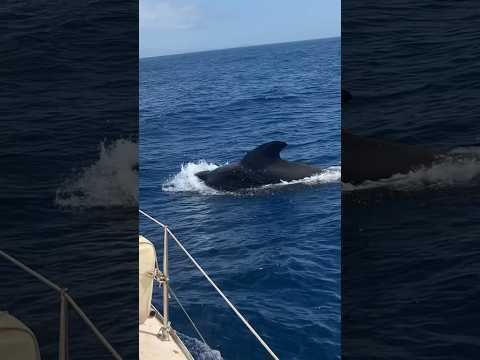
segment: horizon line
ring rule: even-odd
[[[332,36],[320,38],[312,38],[299,40],[287,41],[283,41],[270,43],[266,43],[249,45],[236,46],[224,48],[219,48],[200,50],[182,52],[159,55],[155,55],[142,57],[139,56],[139,60],[155,58],[160,57],[164,57],[182,55],[192,54],[217,51],[237,49],[244,48],[257,47],[271,45],[277,45],[290,43],[301,42],[320,40],[325,40],[337,38],[341,38],[341,35],[335,35],[337,36]]]

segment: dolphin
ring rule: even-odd
[[[231,164],[223,166],[211,171],[202,171],[194,174],[203,181],[210,187],[219,190],[232,191],[260,186],[270,184],[280,183],[282,181],[289,181],[302,179],[320,173],[321,169],[317,167],[300,163],[287,161],[280,158],[280,153],[288,144],[280,141],[273,141],[261,145],[251,151],[249,151],[241,161]]]
[[[368,180],[377,180],[391,177],[395,174],[405,174],[418,168],[430,166],[443,155],[415,146],[392,142],[388,142],[368,137],[351,134],[349,131],[342,129],[341,137],[342,157],[341,161],[342,167],[341,178],[342,182],[356,185]]]

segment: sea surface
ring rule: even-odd
[[[342,110],[342,126],[357,134],[419,146],[443,154],[443,158],[431,167],[417,169],[408,174],[396,175],[389,179],[352,186],[344,183],[342,203],[342,352],[345,359],[474,359],[480,352],[479,264],[480,246],[479,190],[480,186],[480,124],[478,120],[480,105],[479,39],[480,16],[477,3],[465,1],[452,3],[428,1],[420,3],[409,0],[397,0],[380,4],[374,1],[358,2],[342,1],[342,87],[350,91],[354,97]]]
[[[138,357],[137,336],[137,321],[138,283],[137,173],[134,168],[137,163],[138,109],[137,89],[138,57],[136,37],[138,16],[136,6],[124,2],[87,0],[60,4],[56,1],[28,2],[7,2],[0,4],[0,22],[5,25],[0,35],[2,51],[0,69],[2,84],[0,88],[1,142],[1,188],[2,238],[0,248],[62,287],[68,288],[68,292],[124,359]],[[59,297],[57,293],[0,258],[0,311],[7,311],[29,326],[37,336],[42,359],[58,359]],[[70,312],[70,355],[76,359],[112,359],[109,354],[75,313]]]
[[[179,239],[256,329],[281,359],[339,359],[340,352],[340,39],[336,38],[140,59],[140,207],[170,227]],[[170,274],[172,288],[206,339],[208,346],[201,344],[185,316],[172,299],[171,314],[173,325],[184,337],[196,359],[268,359],[267,353],[178,248],[172,244],[170,250]],[[320,174],[296,183],[274,185],[239,193],[224,193],[209,188],[195,177],[196,172],[239,160],[250,150],[261,144],[273,140],[286,141],[289,145],[282,153],[282,158],[317,165],[326,170]],[[161,257],[162,229],[141,216],[140,231],[155,243]],[[161,296],[156,292],[153,302],[161,309]]]

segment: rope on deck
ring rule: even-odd
[[[274,360],[280,360],[276,355],[250,324],[246,319],[237,309],[215,283],[205,271],[185,248],[168,227],[140,209],[139,208],[139,213],[145,216],[152,221],[166,229],[168,233],[186,255],[207,280],[214,288],[232,310],[240,319],[244,324],[256,338],[265,349],[269,353]]]

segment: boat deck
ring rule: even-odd
[[[162,340],[156,335],[158,334],[162,324],[161,320],[158,316],[152,315],[143,324],[139,324],[139,360],[194,360],[181,341],[177,336],[174,331],[171,332],[169,340]]]

